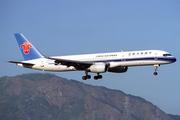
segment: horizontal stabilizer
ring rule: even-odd
[[[32,66],[36,64],[28,63],[21,62],[13,61],[6,61],[6,62],[18,64],[26,65],[27,67],[27,65]]]

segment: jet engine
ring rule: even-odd
[[[108,72],[121,73],[126,72],[128,69],[128,67],[113,67],[115,68],[110,68],[109,67]]]
[[[90,72],[97,73],[103,73],[107,71],[108,67],[108,65],[104,63],[95,63],[95,64],[90,66],[89,69]]]

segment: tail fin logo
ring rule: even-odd
[[[32,48],[32,45],[27,42],[24,42],[20,47],[22,50],[23,48],[24,53],[27,54],[30,52],[30,48]]]

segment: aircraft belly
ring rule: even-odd
[[[46,71],[58,71],[56,72],[61,71],[72,71],[76,70],[73,66],[67,67],[68,66],[57,65],[53,65],[55,64],[51,65],[45,64],[47,65],[41,66],[37,65],[33,66],[33,69],[36,69]]]

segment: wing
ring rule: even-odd
[[[55,60],[55,63],[68,66],[69,68],[69,66],[73,66],[77,69],[79,70],[83,70],[90,67],[93,63],[94,62],[85,62],[73,60],[61,59],[57,58],[45,57],[48,59]]]

